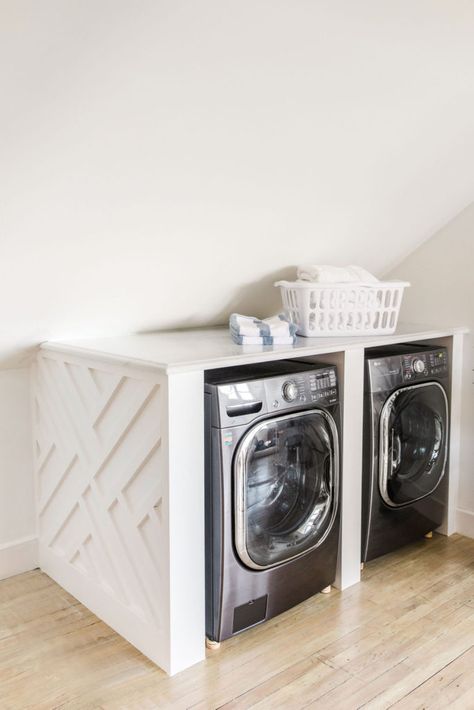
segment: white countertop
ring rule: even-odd
[[[227,327],[170,331],[58,342],[49,341],[41,345],[42,350],[90,356],[100,360],[117,361],[160,369],[170,373],[194,370],[200,370],[274,360],[298,356],[307,356],[347,350],[356,347],[371,347],[409,341],[433,339],[468,332],[466,327],[438,327],[401,323],[393,335],[310,338],[298,337],[296,343],[290,346],[238,346],[231,339]]]

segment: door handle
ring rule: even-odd
[[[401,444],[400,435],[396,434],[394,428],[391,431],[391,455],[390,478],[393,477],[393,472],[397,470],[400,465],[402,452],[401,449]]]
[[[433,448],[431,454],[430,459],[427,465],[427,472],[431,473],[432,470],[439,457],[443,436],[443,429],[442,424],[440,419],[437,415],[434,420],[435,428],[435,434]]]

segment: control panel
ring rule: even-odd
[[[442,376],[446,374],[448,370],[447,351],[443,349],[421,352],[411,355],[402,355],[402,368],[403,380],[408,382],[435,376]]]
[[[212,371],[207,374],[205,382],[205,393],[210,396],[212,426],[217,426],[222,428],[239,426],[253,422],[257,417],[320,406],[323,407],[339,403],[336,366],[296,360],[289,360],[273,363],[262,363],[250,366],[235,367]]]
[[[300,406],[334,404],[338,402],[338,392],[336,368],[330,366],[319,369],[310,370],[281,378],[273,378],[266,380],[264,384],[267,395],[267,401],[270,405],[272,410],[280,410]]]
[[[416,345],[412,351],[405,346],[405,351],[401,354],[382,352],[381,357],[377,357],[375,351],[373,356],[368,359],[368,381],[371,392],[386,392],[403,385],[414,384],[428,379],[444,378],[448,377],[448,354],[446,348],[436,347],[417,350]]]
[[[294,376],[290,379],[283,382],[281,389],[282,398],[287,404],[296,403],[306,404],[313,403],[319,403],[332,404],[338,401],[337,377],[335,368],[325,368],[325,369],[310,371]]]
[[[329,403],[337,401],[337,382],[335,369],[332,369],[317,371],[309,375],[310,393],[311,401],[317,402],[324,398]]]

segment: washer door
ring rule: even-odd
[[[322,409],[293,414],[265,420],[252,427],[243,438],[236,452],[234,464],[235,547],[242,562],[252,569],[266,569],[294,558],[320,545],[329,533],[334,523],[338,508],[339,486],[339,448],[337,428],[331,415]]]
[[[429,495],[437,488],[445,473],[447,457],[448,425],[448,403],[444,389],[440,384],[431,382],[407,387],[396,391],[388,398],[382,410],[380,422],[380,456],[379,485],[380,493],[385,503],[392,507],[398,507],[412,503]]]

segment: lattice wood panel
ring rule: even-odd
[[[158,375],[143,378],[131,376],[122,368],[111,365],[90,364],[58,357],[40,355],[36,366],[34,407],[37,499],[41,567],[156,662],[166,668],[168,664],[169,619],[168,538],[166,499],[166,449],[163,443],[163,400],[167,382]]]

